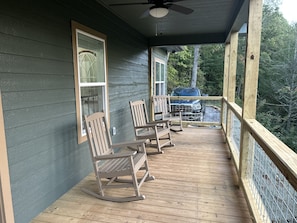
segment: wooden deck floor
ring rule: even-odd
[[[146,200],[124,203],[117,203],[99,200],[80,191],[80,187],[95,187],[93,174],[91,174],[58,200],[32,221],[33,223],[48,222],[58,223],[63,222],[79,223],[100,222],[148,222],[180,223],[193,222],[212,222],[243,223],[252,222],[242,191],[235,186],[236,178],[236,174],[232,162],[228,157],[228,151],[223,139],[221,130],[205,128],[186,128],[185,131],[172,134],[176,146],[164,149],[165,153],[160,155],[153,155],[149,156],[149,163],[152,175],[156,176],[156,180],[147,182],[141,187],[141,193],[146,196]]]

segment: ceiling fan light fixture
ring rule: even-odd
[[[168,13],[169,11],[166,7],[154,6],[150,8],[149,13],[152,17],[159,18],[165,17]]]

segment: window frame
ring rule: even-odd
[[[166,64],[165,60],[163,60],[159,58],[155,57],[154,60],[154,95],[162,95],[166,95]],[[161,69],[163,64],[164,69],[163,70],[163,81],[161,76],[159,81],[157,77],[157,63],[161,64],[160,65],[160,75],[162,75],[162,71]],[[160,86],[163,86],[163,92],[160,92]],[[159,85],[159,88],[157,88],[157,85]],[[157,94],[157,89],[159,90]]]
[[[82,114],[81,99],[81,88],[86,86],[91,87],[104,87],[103,94],[103,102],[102,100],[103,109],[105,113],[108,124],[109,122],[109,114],[108,91],[108,78],[107,80],[108,75],[107,62],[107,37],[103,34],[79,23],[71,20],[72,30],[72,41],[73,57],[74,75],[75,85],[76,107],[77,131],[78,145],[88,140],[85,132],[83,131],[84,127]],[[105,76],[104,78],[105,82],[96,82],[96,84],[90,83],[88,84],[80,82],[80,73],[78,47],[78,35],[79,33],[95,39],[99,40],[103,42],[104,53],[103,57],[104,61],[104,68]]]

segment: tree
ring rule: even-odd
[[[262,34],[261,53],[259,72],[258,104],[257,113],[257,119],[267,128],[294,150],[296,151],[297,147],[297,142],[295,142],[295,137],[297,129],[297,101],[297,91],[296,52],[296,27],[290,26],[279,11],[277,5],[264,5],[263,14]],[[273,121],[269,121],[273,115],[274,116]]]
[[[288,47],[287,49],[288,44],[286,36],[288,32],[287,31],[289,26],[287,22],[279,12],[278,8],[272,7],[268,5],[264,5],[263,10],[262,34],[261,47],[261,53],[259,71],[259,77],[258,100],[265,100],[270,104],[278,104],[274,94],[271,94],[271,89],[274,84],[272,83],[276,81],[281,74],[285,75],[282,69],[279,69],[280,64],[284,62],[288,52],[287,53]],[[259,112],[267,112],[272,107],[263,106]],[[279,106],[275,106],[275,110],[279,109]]]
[[[203,45],[199,46],[196,52],[198,54],[197,67],[196,69],[194,63],[193,65],[195,51],[193,46],[186,46],[184,51],[179,52],[172,54],[170,54],[168,64],[168,91],[172,91],[172,89],[179,86],[184,87],[188,87],[193,86],[196,82],[196,86],[209,95],[222,95],[223,82],[224,68],[224,46],[221,44],[215,44],[211,45]],[[191,84],[192,76],[197,70],[197,80],[192,80],[195,81]]]
[[[185,46],[185,50],[178,52],[170,54],[168,62],[168,91],[172,91],[174,87],[183,86],[189,86],[191,77],[191,72],[193,65],[193,52],[189,46]]]
[[[197,81],[198,66],[199,54],[199,50],[200,46],[199,45],[195,45],[197,46],[194,46],[194,50],[193,65],[192,72],[191,83],[191,87],[194,88],[196,87]]]
[[[224,45],[220,44],[213,44],[209,45],[202,45],[200,49],[200,68],[201,72],[203,72],[205,80],[205,85],[203,88],[205,93],[209,95],[222,95],[223,89],[224,66],[224,52],[225,48]]]
[[[279,4],[280,6],[282,4],[282,0],[264,0],[264,5],[274,8],[279,8]]]
[[[194,52],[194,47],[192,46],[185,46],[185,50],[180,52],[172,53],[170,54],[168,62],[168,92],[171,92],[174,88],[179,87],[190,87],[191,85],[193,72],[197,71],[197,79],[195,82],[197,87],[198,87],[203,90],[204,84],[204,79],[203,72],[200,70],[198,65],[196,66],[198,67],[193,70]],[[199,57],[198,58],[198,63],[200,63],[199,61]],[[198,50],[198,55],[199,55],[199,51]]]

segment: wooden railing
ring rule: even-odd
[[[297,223],[297,154],[276,137],[257,121],[254,119],[243,120],[242,115],[242,108],[235,103],[231,103],[222,97],[216,97],[208,96],[206,97],[171,97],[171,100],[177,100],[182,99],[195,100],[197,99],[207,101],[210,106],[213,101],[220,104],[221,119],[219,123],[207,122],[189,122],[187,123],[202,125],[206,126],[211,125],[221,125],[226,138],[227,143],[239,177],[238,185],[242,187],[255,222],[278,222],[276,223],[288,222]],[[248,148],[242,148],[242,131],[248,131],[249,143]]]
[[[220,96],[170,96],[170,100],[172,101],[187,100],[200,100],[207,103],[209,105],[215,106],[219,108],[217,109],[221,109],[222,103],[222,97]],[[221,119],[218,121],[211,122],[209,121],[205,121],[205,120],[201,122],[202,121],[183,121],[183,123],[190,124],[196,124],[200,126],[206,126],[221,125]]]
[[[297,154],[288,147],[281,141],[258,122],[254,119],[243,120],[241,114],[241,108],[234,103],[229,103],[223,98],[223,120],[222,124],[231,153],[239,176],[240,184],[244,190],[249,206],[254,216],[256,222],[297,222]],[[241,131],[246,130],[249,134],[249,148],[244,153],[241,147]],[[241,163],[248,163],[248,166],[243,167]],[[239,142],[234,139],[239,137]]]

